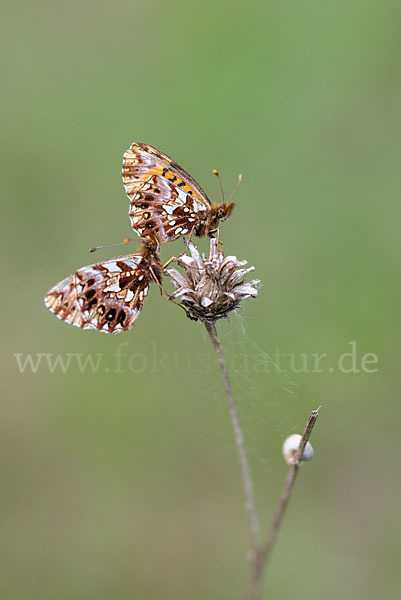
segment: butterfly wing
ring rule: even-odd
[[[142,254],[134,254],[105,261],[81,268],[51,289],[45,297],[45,303],[48,309],[61,319],[73,325],[86,329],[95,329],[108,333],[117,333],[131,328],[139,314],[148,291],[151,275],[147,261]]]
[[[211,203],[204,191],[186,171],[169,157],[150,145],[141,143],[133,143],[124,155],[122,173],[125,190],[130,200],[130,207],[129,214],[132,226],[139,236],[148,237],[153,233],[157,236],[160,242],[171,241],[186,234],[211,211]]]

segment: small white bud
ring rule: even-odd
[[[302,436],[298,434],[293,434],[286,438],[283,444],[282,451],[285,461],[290,465],[294,464],[296,455]],[[314,453],[312,445],[307,441],[303,454],[301,458],[301,462],[309,460],[312,458]]]

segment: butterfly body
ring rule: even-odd
[[[78,269],[75,273],[62,281],[49,291],[45,298],[46,306],[61,319],[73,325],[86,329],[94,329],[109,333],[116,333],[130,329],[138,316],[148,292],[150,282],[161,283],[163,273],[161,264],[158,254],[158,244],[153,239],[145,240],[143,245],[136,254],[118,257]]]
[[[122,173],[125,190],[130,200],[129,214],[132,227],[140,237],[147,236],[153,233],[161,243],[174,240],[184,235],[193,234],[198,237],[213,234],[220,222],[229,217],[235,207],[234,203],[228,204],[223,202],[214,206],[197,182],[179,165],[164,153],[147,144],[133,143],[124,155]]]

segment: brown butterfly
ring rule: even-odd
[[[158,253],[158,242],[153,239],[144,239],[142,247],[136,253],[111,259],[81,268],[52,288],[45,297],[45,303],[48,309],[61,319],[73,325],[86,329],[94,329],[109,333],[118,333],[130,329],[139,315],[148,292],[150,281],[161,285],[163,270]]]
[[[144,237],[154,234],[160,242],[172,241],[186,234],[202,237],[216,231],[220,221],[226,220],[233,211],[235,204],[220,203],[213,205],[203,190],[185,170],[165,154],[150,145],[142,143],[133,143],[125,153],[123,159],[122,175],[125,190],[130,200],[129,214],[132,226],[139,236]]]

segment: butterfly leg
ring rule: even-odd
[[[209,231],[208,236],[213,239],[213,238],[217,237],[219,247],[220,245],[221,247],[224,255],[224,249],[223,244],[220,239],[220,230],[221,229],[217,228],[216,229]],[[217,236],[214,235],[217,234]]]
[[[172,299],[170,294],[165,290],[156,276],[152,267],[150,267],[150,271],[152,275],[154,281],[159,287],[161,294],[161,295],[165,294],[168,300],[175,304],[181,308],[186,312],[187,312],[184,306]],[[170,264],[172,261],[177,260],[176,257],[172,257],[163,267],[163,269],[164,269],[166,265]]]
[[[186,248],[185,252],[187,250],[191,241],[192,235],[193,235],[195,230],[195,226],[193,226],[191,230],[190,234],[186,243]]]
[[[177,262],[178,260],[178,258],[174,256],[173,255],[162,267],[163,271],[173,262]]]
[[[173,262],[178,262],[181,257],[185,255],[185,252],[184,252],[177,257],[174,256],[169,259],[162,267],[163,271]]]
[[[210,233],[216,233],[217,231],[217,246],[221,246],[221,249],[224,256],[224,248],[223,243],[220,239],[220,229],[218,228],[212,232]]]
[[[222,242],[220,239],[220,230],[221,229],[217,228],[216,229],[209,231],[208,236],[213,239],[214,237],[215,239],[215,235],[217,232],[217,242],[218,246],[221,246],[222,252],[224,256],[224,247]]]
[[[153,280],[158,286],[162,296],[163,294],[164,293],[168,298],[170,295],[164,288],[157,277],[152,267],[149,267],[150,271],[152,275]],[[170,263],[173,260],[175,260],[175,257],[172,257],[166,264]],[[163,268],[164,270],[164,265]]]

